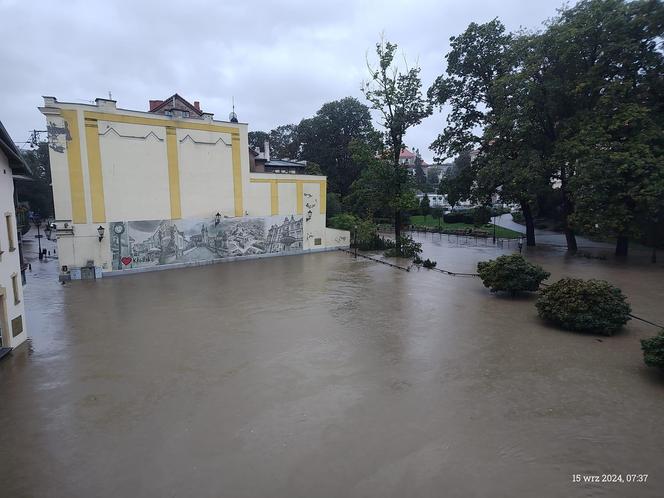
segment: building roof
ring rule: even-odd
[[[193,112],[197,114],[198,116],[202,116],[203,113],[198,106],[192,104],[182,97],[177,93],[174,94],[163,101],[153,100],[150,101],[150,107],[149,112],[157,112],[163,109],[166,109],[170,105],[176,100],[178,100],[181,102]]]
[[[265,166],[272,167],[295,167],[306,168],[306,162],[293,161],[285,160],[270,160],[265,163]]]
[[[18,149],[1,122],[0,123],[0,149],[6,156],[13,173],[20,174],[32,174],[31,170],[23,158],[20,151]]]
[[[399,157],[401,159],[406,159],[415,158],[416,154],[412,152],[406,147],[403,147],[401,151]]]

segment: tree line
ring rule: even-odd
[[[569,251],[577,250],[576,233],[616,238],[616,254],[626,255],[630,238],[660,245],[664,231],[664,65],[662,37],[664,33],[664,6],[660,0],[587,0],[563,9],[540,30],[508,32],[498,18],[483,24],[471,23],[461,34],[452,37],[444,71],[424,95],[417,65],[400,69],[395,62],[396,45],[382,39],[376,46],[376,61],[368,62],[369,76],[362,88],[368,106],[351,97],[326,104],[313,116],[295,125],[280,126],[268,133],[252,132],[250,139],[257,144],[268,137],[276,155],[313,161],[328,176],[330,192],[341,208],[367,216],[390,213],[399,240],[401,212],[412,207],[415,181],[398,162],[406,131],[432,113],[433,107],[449,107],[447,120],[430,148],[442,157],[456,157],[455,163],[442,180],[439,189],[452,204],[465,200],[486,206],[497,193],[502,202],[519,204],[524,218],[528,245],[535,245],[534,214],[547,210],[559,216]],[[370,110],[374,110],[382,131],[373,128]]]

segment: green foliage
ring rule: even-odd
[[[494,260],[479,262],[477,266],[478,273],[484,284],[492,292],[498,292],[500,291],[509,292],[513,294],[524,291],[537,291],[542,281],[548,278],[551,275],[541,267],[529,262],[519,254],[500,256]]]
[[[647,366],[654,367],[664,368],[664,328],[659,333],[659,334],[653,337],[640,340],[643,353],[644,361]]]
[[[414,241],[409,235],[405,235],[400,237],[400,251],[398,251],[396,245],[390,248],[385,252],[385,256],[390,257],[394,257],[415,258],[422,252],[421,248],[422,244]]]
[[[440,181],[438,193],[446,196],[449,204],[453,207],[457,205],[460,201],[464,201],[471,198],[471,190],[475,180],[475,173],[472,166],[471,156],[469,150],[463,150],[454,161],[452,167],[447,170]]]
[[[269,133],[262,131],[249,131],[248,134],[248,144],[251,149],[254,150],[257,148],[260,150],[263,150],[265,141],[269,141],[270,137]]]
[[[342,213],[334,216],[329,219],[328,224],[329,227],[341,230],[353,231],[355,226],[359,221],[358,217],[352,214],[348,213]]]
[[[422,266],[428,269],[432,269],[436,267],[437,263],[436,261],[431,260],[427,258],[427,259],[422,262]]]
[[[269,135],[270,149],[270,157],[276,159],[297,159],[300,155],[301,143],[298,132],[298,126],[294,124],[281,125],[270,131]]]
[[[317,175],[321,176],[325,174],[324,173],[319,164],[316,163],[311,161],[306,161],[305,171],[304,173],[308,175]]]
[[[347,97],[342,99],[326,103],[319,109],[314,117],[302,120],[298,126],[298,139],[301,144],[300,159],[316,162],[328,177],[328,189],[343,196],[349,193],[351,184],[359,177],[362,169],[368,165],[354,156],[354,147],[366,147],[370,155],[375,155],[380,149],[380,134],[374,129],[368,107],[353,97]]]
[[[420,202],[419,209],[421,214],[425,216],[429,214],[431,212],[430,201],[428,195],[425,193]]]
[[[382,250],[390,247],[390,243],[378,235],[378,226],[370,220],[361,218],[349,213],[343,213],[335,216],[330,219],[328,225],[333,228],[350,231],[351,235],[351,247],[357,247],[362,250]]]
[[[344,206],[340,194],[328,191],[326,195],[326,216],[328,220],[344,211]]]
[[[472,211],[473,221],[474,226],[480,226],[488,224],[491,220],[491,211],[489,208],[482,206],[476,208]]]
[[[22,202],[28,202],[32,211],[39,214],[43,218],[54,217],[53,198],[51,183],[51,173],[48,144],[47,142],[40,142],[35,149],[24,151],[23,156],[31,171],[33,181],[15,181],[15,189],[18,200]]]
[[[413,198],[410,175],[399,163],[399,156],[403,146],[403,138],[409,128],[418,124],[432,112],[432,106],[423,96],[421,90],[420,67],[416,65],[401,71],[393,59],[398,46],[382,39],[376,46],[377,66],[373,67],[368,61],[370,80],[362,85],[362,90],[371,108],[379,113],[381,125],[385,128],[384,138],[386,147],[391,153],[390,162],[386,164],[393,170],[390,174],[384,171],[384,177],[390,179],[390,185],[386,185],[393,193],[389,202],[383,201],[383,205],[394,202],[395,253],[401,254],[401,214],[405,202],[412,202]],[[363,183],[368,184],[366,176]]]
[[[629,320],[630,306],[627,302],[625,297],[619,289],[602,280],[588,280],[565,278],[540,291],[536,304],[540,317],[569,330],[593,332],[609,335],[618,330]]]

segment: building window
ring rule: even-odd
[[[19,316],[13,319],[12,319],[11,323],[12,327],[12,337],[16,337],[23,332],[23,328],[22,317],[20,314]]]
[[[187,118],[189,117],[189,111],[183,111],[182,113],[182,117]]]
[[[6,214],[5,216],[8,235],[9,247],[9,251],[13,251],[16,249],[15,244],[15,240],[12,221],[11,218],[11,214]]]
[[[20,303],[19,290],[18,276],[17,273],[15,273],[11,275],[12,285],[14,297],[14,304],[17,305]]]
[[[169,110],[165,111],[165,113],[166,116],[171,116],[171,117],[173,116],[173,112],[174,111]]]

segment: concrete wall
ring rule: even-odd
[[[14,198],[14,189],[12,177],[12,170],[4,153],[0,151],[0,325],[3,347],[15,347],[27,340],[27,328],[25,320],[23,293],[21,278],[18,242],[18,235],[16,227],[16,219],[13,202]],[[18,296],[14,294],[13,277],[17,283],[16,288]],[[7,224],[7,215],[9,219],[9,228]],[[14,242],[10,244],[10,237]]]
[[[214,121],[210,119],[180,119],[140,112],[117,109],[114,101],[99,99],[94,106],[61,102],[46,96],[45,106],[40,109],[46,117],[49,137],[60,266],[70,270],[90,264],[100,270],[111,270],[113,266],[111,250],[111,224],[117,222],[164,220],[208,219],[219,213],[225,218],[275,217],[298,216],[304,218],[303,250],[326,248],[325,216],[326,177],[320,176],[251,173],[246,124]],[[96,230],[101,226],[106,232],[100,242]]]

